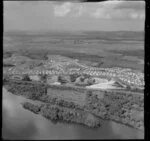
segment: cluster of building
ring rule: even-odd
[[[128,69],[124,68],[91,68],[87,69],[83,72],[90,75],[99,76],[105,76],[118,79],[125,83],[130,84],[128,85],[144,86],[144,74],[140,72],[134,72],[130,69],[126,68]]]
[[[63,73],[66,74],[71,74],[75,73],[80,74],[86,74],[92,76],[101,77],[105,77],[113,79],[116,79],[126,84],[131,86],[144,87],[144,74],[140,72],[134,71],[128,68],[121,68],[117,67],[109,68],[102,68],[90,67],[83,64],[79,63],[77,59],[73,60],[74,59],[68,59],[64,57],[54,56],[52,59],[51,55],[48,60],[43,65],[43,66],[32,68],[34,69],[28,69],[20,70],[16,68],[12,68],[4,69],[4,73],[8,73],[17,74],[18,72],[18,76],[20,72],[20,74],[24,74],[26,73],[34,75],[41,74],[47,74],[54,75],[58,74],[58,75]],[[76,66],[77,67],[72,67],[72,65]],[[67,68],[69,69],[66,69]]]

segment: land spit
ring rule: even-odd
[[[92,114],[88,112],[82,110],[69,108],[51,104],[43,104],[39,106],[28,102],[26,102],[22,104],[24,108],[29,110],[34,113],[38,114],[38,113],[40,114],[46,118],[56,122],[59,121],[63,121],[71,123],[75,123],[83,125],[94,128],[100,127],[100,119],[95,116]]]

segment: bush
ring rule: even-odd
[[[47,74],[40,74],[40,80],[45,83],[46,83],[47,79]]]
[[[88,92],[87,90],[87,94],[86,94],[89,99],[93,94],[91,93],[93,92],[89,90]]]
[[[23,103],[23,106],[24,108],[29,110],[35,113],[38,113],[40,111],[40,107],[36,105],[30,103],[30,102],[27,102]]]
[[[58,81],[63,84],[67,83],[68,81],[62,76],[58,76]]]
[[[29,74],[26,74],[24,75],[22,80],[25,81],[31,81],[31,80],[28,75]]]
[[[71,74],[70,77],[71,82],[75,82],[76,80],[80,75],[75,73],[76,74]]]

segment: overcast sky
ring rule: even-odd
[[[135,31],[144,30],[145,18],[145,1],[132,1],[128,2],[122,1],[113,1],[90,3],[85,3],[73,2],[75,3],[68,2],[38,1],[21,1],[23,2],[17,1],[4,1],[4,30],[31,30],[35,31],[40,30],[46,31],[53,30],[67,30],[71,31],[84,30],[109,31],[120,30],[130,30]]]

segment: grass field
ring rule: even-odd
[[[72,33],[42,33],[38,34],[34,33],[28,34],[30,33],[4,33],[4,58],[10,55],[12,51],[20,52],[20,53],[25,55],[33,59],[47,59],[47,54],[52,54],[66,56],[71,58],[78,59],[83,62],[93,63],[100,63],[102,67],[128,67],[134,69],[140,70],[144,71],[144,65],[140,62],[144,60],[144,36],[143,32],[118,32],[95,32],[74,34]]]

